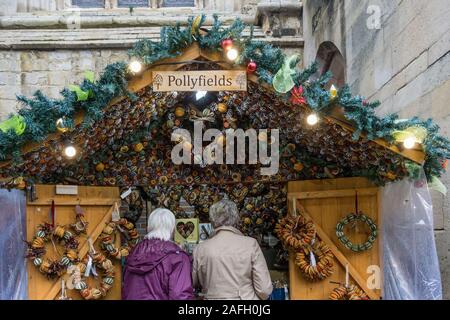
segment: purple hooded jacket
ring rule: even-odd
[[[186,300],[194,298],[192,285],[190,257],[179,246],[172,242],[153,239],[149,240],[145,239],[136,246],[126,260],[122,292],[122,299],[127,300]]]

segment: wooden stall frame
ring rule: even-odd
[[[381,299],[380,290],[372,290],[367,285],[367,280],[346,256],[341,251],[326,232],[323,229],[312,217],[302,203],[302,201],[310,199],[317,200],[332,198],[338,199],[359,196],[368,196],[375,197],[377,208],[377,218],[378,226],[381,222],[379,188],[368,186],[371,184],[364,178],[340,178],[336,179],[309,181],[304,181],[305,184],[315,184],[314,189],[323,189],[325,190],[302,191],[295,190],[288,193],[287,202],[288,200],[288,212],[291,214],[298,209],[305,218],[312,221],[316,228],[316,232],[318,237],[329,246],[336,260],[344,269],[348,266],[349,275],[354,281],[368,296],[372,300],[377,300]],[[293,295],[297,298],[297,293],[292,292],[298,285],[294,283],[295,273],[299,272],[293,262],[294,256],[292,251],[290,257],[290,280],[291,296]],[[378,257],[381,257],[381,246],[378,244]],[[322,183],[330,185],[324,187],[320,185]],[[379,262],[380,271],[382,268],[381,263]],[[376,241],[379,242],[380,234]],[[329,281],[328,278],[322,281]]]
[[[54,193],[55,185],[36,185],[36,193],[38,197],[35,201],[31,202],[27,199],[27,240],[32,239],[38,224],[48,221],[47,214],[53,200],[55,202],[56,212],[56,223],[63,221],[68,221],[75,222],[75,206],[80,205],[90,217],[102,216],[94,223],[88,219],[89,224],[87,234],[78,237],[80,242],[79,251],[79,257],[85,257],[89,250],[89,244],[88,239],[92,239],[94,243],[100,235],[105,225],[112,220],[112,214],[116,203],[120,203],[119,189],[115,187],[88,187],[80,186],[78,195],[74,196],[66,195],[57,195]],[[56,299],[60,293],[61,289],[61,280],[65,275],[55,280],[46,279],[37,269],[33,264],[31,260],[28,260],[28,287],[29,299],[48,300]],[[116,273],[113,287],[108,294],[107,299],[121,299],[121,266],[120,261],[110,257],[115,266]],[[76,290],[72,290],[67,294],[72,298],[81,300],[81,296]],[[58,209],[65,213],[73,210],[73,218],[62,216],[58,213]],[[115,242],[116,247],[120,247],[120,237],[116,237]],[[50,243],[46,248],[50,248]]]

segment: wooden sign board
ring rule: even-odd
[[[210,71],[154,71],[152,75],[153,83],[153,90],[157,92],[180,91],[247,91],[247,75],[245,70],[212,70]]]

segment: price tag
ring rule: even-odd
[[[120,199],[124,199],[130,195],[132,191],[131,186],[129,189],[122,193],[120,197],[122,198]]]

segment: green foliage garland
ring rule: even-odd
[[[23,107],[18,113],[25,119],[26,129],[22,135],[18,135],[12,129],[6,132],[0,131],[0,160],[11,158],[15,161],[20,161],[21,157],[20,149],[25,143],[42,141],[50,134],[56,131],[55,121],[59,118],[66,117],[72,127],[74,114],[81,109],[85,111],[83,126],[87,126],[102,117],[103,110],[113,98],[125,95],[134,98],[133,94],[127,92],[127,65],[124,61],[108,65],[97,82],[86,79],[79,86],[81,90],[92,93],[86,101],[78,101],[76,94],[67,89],[61,90],[62,99],[52,99],[37,91],[32,98],[17,96]],[[302,71],[298,70],[293,79],[297,86],[303,86],[303,94],[309,107],[318,112],[326,114],[337,105],[341,106],[347,119],[353,122],[356,128],[354,138],[357,139],[361,133],[365,133],[369,139],[382,138],[393,143],[392,131],[401,130],[411,126],[420,126],[425,128],[429,134],[422,144],[427,155],[424,167],[427,177],[440,176],[444,170],[443,161],[450,158],[450,141],[439,134],[439,127],[429,119],[425,121],[415,118],[400,122],[397,115],[391,114],[381,118],[375,115],[375,108],[379,106],[379,102],[367,102],[362,96],[352,96],[348,85],[342,88],[335,99],[331,99],[329,91],[325,89],[330,76],[328,72],[315,80],[310,80],[312,75],[317,74],[317,65],[313,64]],[[234,44],[240,51],[240,56],[236,63],[244,65],[252,60],[258,65],[256,72],[260,80],[271,84],[273,77],[283,64],[286,58],[282,50],[267,43],[253,40],[253,30],[251,26],[249,37],[243,37],[243,31],[247,26],[238,18],[228,27],[224,26],[216,14],[212,26],[207,33],[203,32],[202,26],[205,20],[204,14],[200,19],[189,18],[186,27],[182,28],[178,25],[161,28],[160,42],[145,39],[137,42],[129,52],[130,57],[136,57],[146,64],[151,64],[161,59],[179,56],[182,50],[197,41],[201,47],[216,50],[222,50],[221,43],[223,39],[232,39]],[[289,99],[291,94],[287,92],[282,98]]]

